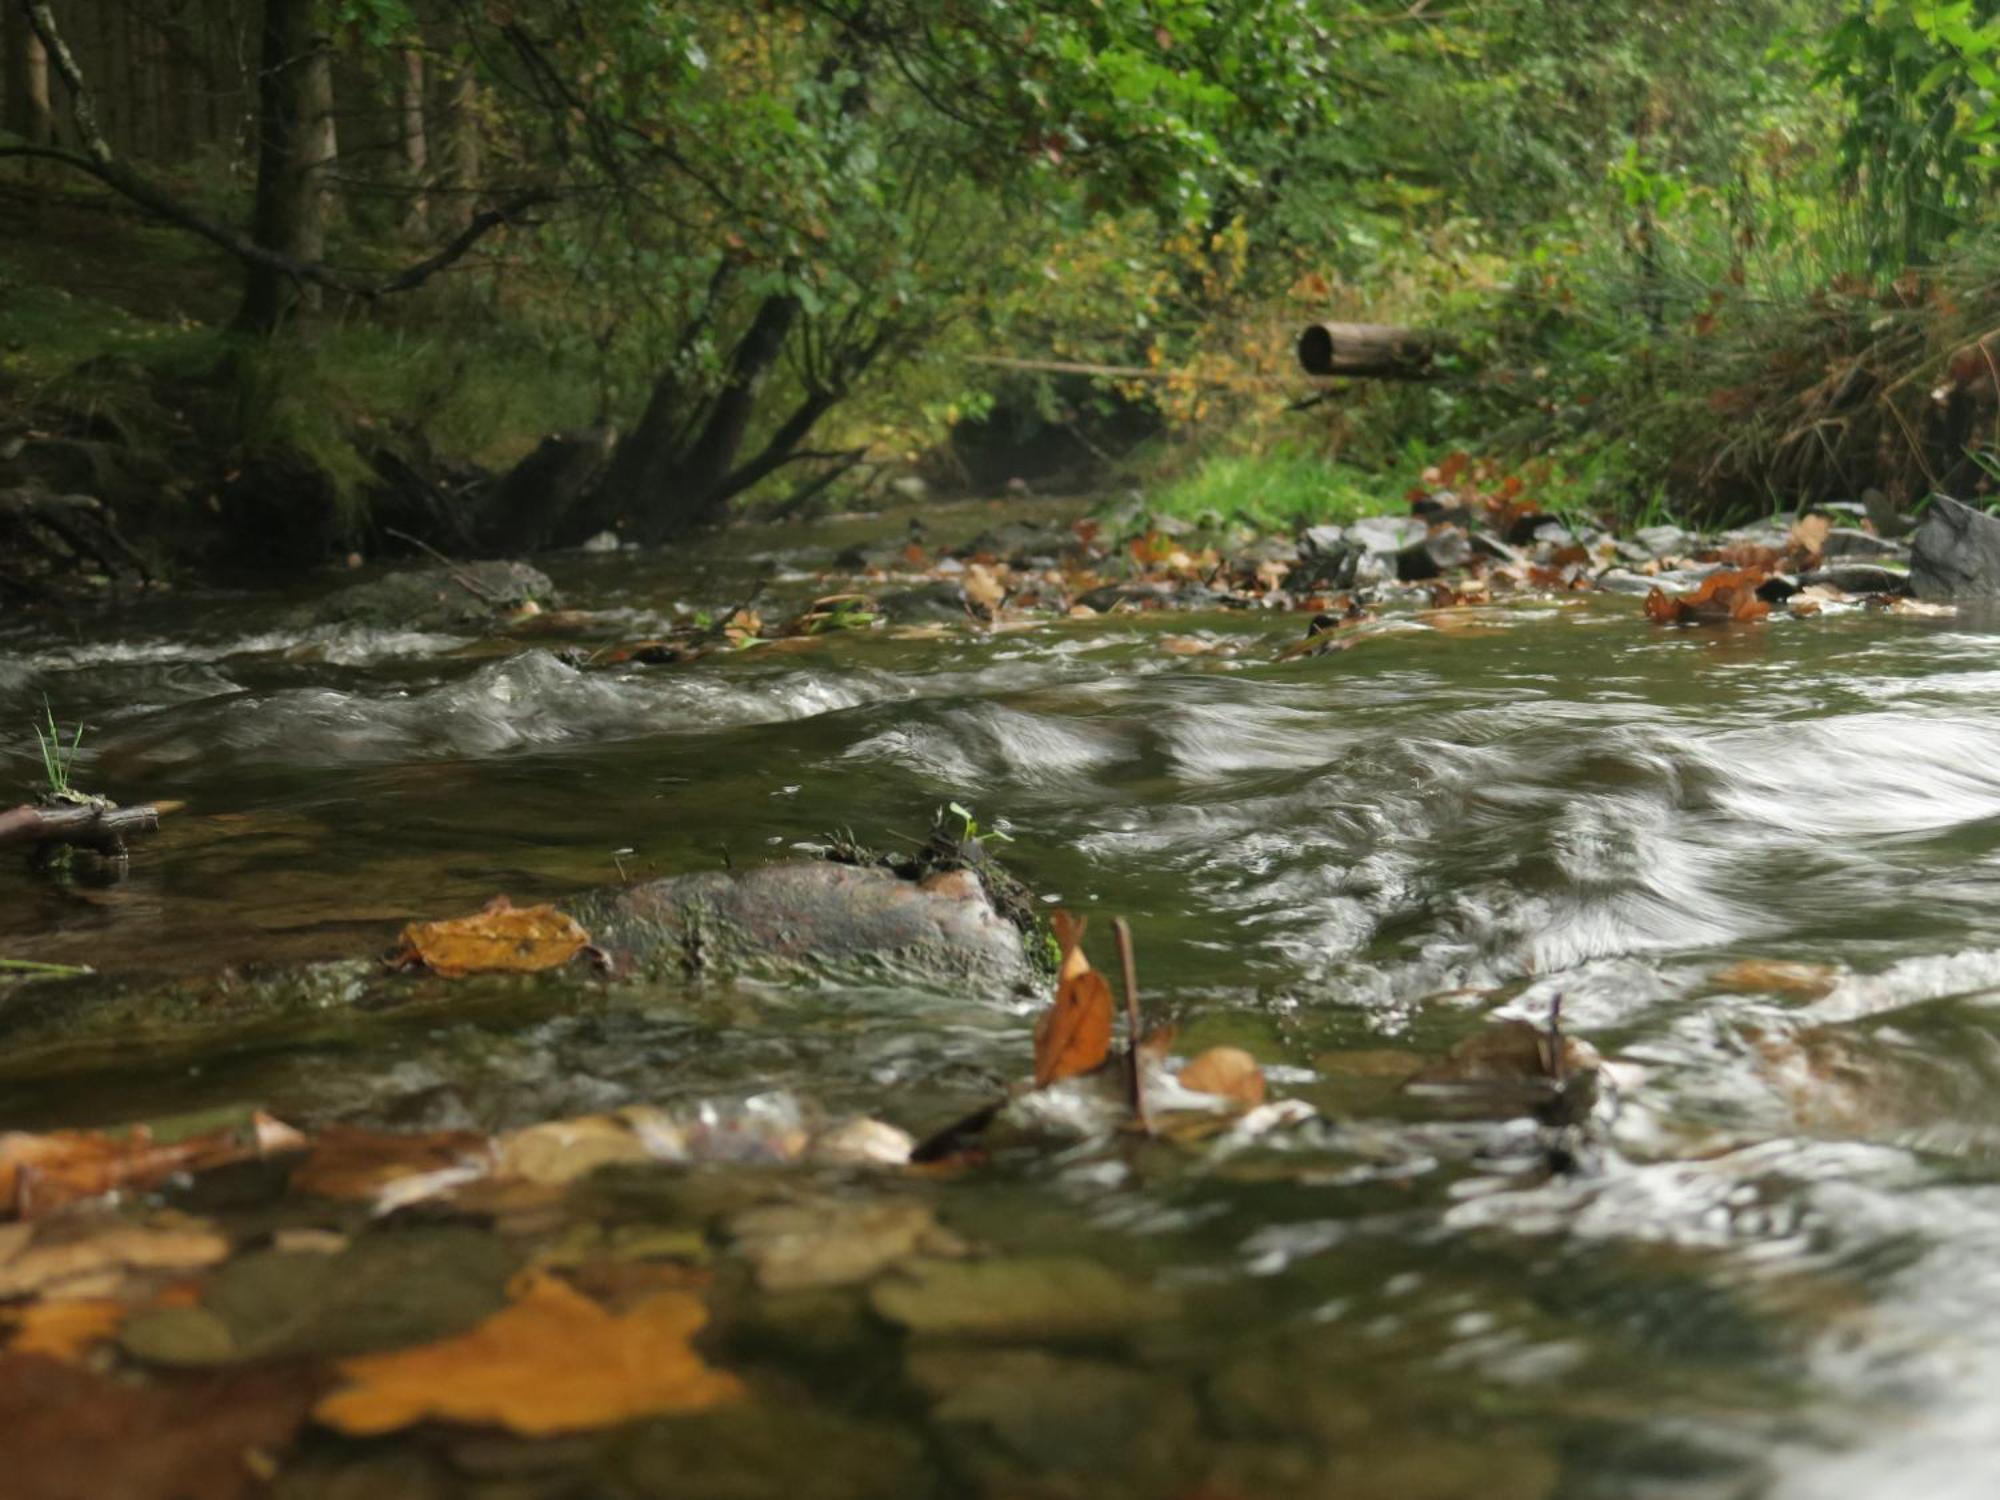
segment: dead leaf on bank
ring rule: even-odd
[[[1718,623],[1762,620],[1770,611],[1770,605],[1756,594],[1769,575],[1760,567],[1736,570],[1720,570],[1707,576],[1689,593],[1675,597],[1656,587],[1646,596],[1645,611],[1649,619],[1661,624]]]
[[[1080,945],[1087,921],[1058,910],[1051,920],[1062,954],[1057,994],[1053,1005],[1039,1017],[1035,1029],[1035,1083],[1038,1088],[1097,1069],[1109,1056],[1115,1003],[1104,977],[1093,970]]]
[[[495,897],[482,911],[469,917],[408,925],[390,964],[397,967],[424,966],[440,976],[455,977],[484,972],[532,973],[558,967],[574,958],[589,945],[589,936],[576,921],[549,904],[515,909],[504,895]]]
[[[997,610],[1006,597],[1007,586],[996,569],[984,563],[975,561],[967,566],[961,585],[967,601],[990,614]]]
[[[73,1203],[121,1189],[142,1189],[157,1185],[172,1176],[297,1148],[305,1139],[285,1124],[259,1112],[240,1125],[170,1141],[157,1140],[151,1128],[142,1125],[120,1132],[72,1131],[0,1133],[0,1216],[33,1217]]]
[[[738,1379],[708,1366],[689,1342],[708,1317],[699,1297],[673,1289],[645,1298],[622,1315],[613,1314],[551,1274],[530,1271],[523,1279],[517,1301],[459,1337],[420,1347],[344,1360],[336,1368],[351,1384],[320,1401],[314,1412],[320,1422],[356,1436],[378,1435],[430,1420],[501,1426],[526,1437],[595,1430],[646,1417],[700,1411],[742,1395]]]
[[[40,1355],[0,1354],[0,1449],[6,1453],[4,1491],[9,1500],[248,1500],[267,1491],[267,1476],[305,1418],[314,1379],[304,1371],[280,1368],[141,1383],[102,1375]]]
[[[1819,562],[1827,538],[1832,528],[1829,517],[1814,514],[1800,517],[1792,526],[1788,536],[1787,553],[1800,569],[1808,569]]]
[[[1266,1081],[1254,1057],[1242,1049],[1225,1046],[1215,1046],[1203,1051],[1181,1069],[1178,1079],[1182,1086],[1195,1091],[1226,1097],[1251,1107],[1262,1104],[1266,1096]]]
[[[1718,991],[1743,994],[1776,994],[1807,1000],[1821,999],[1838,987],[1838,972],[1829,965],[1794,961],[1747,959],[1729,965],[1712,976],[1710,983]]]

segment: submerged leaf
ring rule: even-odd
[[[1052,922],[1063,954],[1056,1000],[1038,1019],[1035,1030],[1035,1083],[1038,1088],[1097,1069],[1109,1056],[1115,1006],[1107,982],[1092,969],[1080,945],[1086,922],[1057,911]]]
[[[431,1420],[502,1426],[529,1437],[592,1430],[650,1416],[698,1411],[742,1395],[740,1381],[707,1365],[689,1342],[707,1319],[702,1301],[688,1292],[668,1290],[647,1298],[622,1315],[614,1315],[551,1274],[529,1273],[517,1301],[458,1338],[410,1349],[345,1360],[337,1368],[351,1384],[322,1400],[314,1411],[319,1421],[353,1435],[376,1435]]]
[[[441,976],[455,977],[484,972],[532,973],[558,967],[572,960],[589,945],[589,936],[575,920],[550,905],[515,909],[503,894],[471,917],[407,925],[391,962],[398,966],[422,966]]]

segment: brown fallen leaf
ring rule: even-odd
[[[1719,991],[1747,994],[1777,994],[1807,1000],[1823,998],[1837,987],[1839,975],[1832,966],[1806,962],[1758,959],[1745,959],[1729,965],[1711,976],[1710,984]]]
[[[1654,622],[1664,624],[1715,623],[1730,621],[1753,621],[1769,615],[1771,605],[1757,596],[1757,588],[1767,580],[1768,572],[1759,566],[1732,570],[1720,570],[1705,577],[1693,591],[1676,597],[1656,587],[1645,598],[1645,612]]]
[[[0,1133],[0,1214],[30,1217],[115,1190],[152,1187],[174,1175],[294,1149],[304,1138],[272,1117],[257,1112],[241,1125],[170,1141],[157,1141],[151,1129],[143,1125],[119,1132],[72,1131]]]
[[[1183,1067],[1178,1076],[1179,1082],[1188,1089],[1226,1097],[1252,1107],[1263,1103],[1266,1096],[1266,1081],[1254,1057],[1242,1049],[1217,1045],[1203,1051]]]
[[[503,894],[470,917],[407,925],[391,962],[396,967],[422,966],[441,976],[456,977],[483,972],[537,973],[567,963],[589,945],[589,936],[578,923],[549,904],[516,909]]]
[[[1069,1077],[1093,1071],[1105,1062],[1110,1050],[1114,1011],[1113,998],[1104,977],[1093,970],[1080,945],[1087,921],[1058,910],[1051,920],[1062,954],[1057,994],[1053,1005],[1040,1016],[1035,1027],[1035,1085],[1039,1088]]]
[[[313,1376],[289,1366],[135,1383],[34,1354],[0,1354],[0,1450],[6,1454],[3,1488],[8,1500],[247,1500],[267,1492],[267,1477],[303,1420],[311,1397]]]
[[[133,1273],[148,1273],[154,1278],[204,1268],[227,1258],[231,1240],[203,1220],[176,1213],[161,1213],[144,1220],[61,1221],[53,1234],[43,1229],[29,1242],[14,1243],[0,1258],[0,1300],[27,1296],[78,1300],[105,1297],[119,1290]]]
[[[109,1340],[132,1310],[131,1305],[112,1299],[79,1299],[75,1300],[35,1302],[4,1314],[13,1331],[6,1343],[6,1352],[16,1355],[38,1355],[73,1363],[89,1348]]]
[[[688,1292],[669,1290],[644,1298],[623,1315],[614,1315],[552,1274],[526,1273],[517,1300],[461,1336],[416,1348],[343,1360],[336,1369],[351,1384],[323,1399],[314,1410],[318,1421],[352,1435],[377,1435],[431,1420],[502,1426],[526,1437],[588,1431],[650,1416],[700,1411],[743,1394],[739,1380],[707,1365],[689,1341],[707,1319],[703,1302]]]
[[[393,1192],[399,1201],[410,1201],[489,1174],[495,1156],[489,1138],[472,1131],[394,1133],[335,1126],[313,1137],[309,1154],[291,1176],[290,1185],[297,1191],[334,1199],[376,1201]]]

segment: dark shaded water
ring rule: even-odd
[[[624,1445],[484,1474],[457,1454],[326,1451],[314,1473],[368,1473],[369,1494],[792,1494],[1985,1497],[2000,1483],[2000,1051],[2000,673],[1988,624],[1853,614],[1711,632],[1651,629],[1631,599],[1578,598],[1389,624],[1340,654],[1278,663],[1297,616],[1114,616],[998,632],[852,633],[682,666],[580,671],[555,654],[565,637],[504,641],[281,626],[292,599],[178,599],[63,642],[13,626],[0,635],[0,761],[28,780],[41,702],[88,724],[83,779],[115,795],[188,801],[115,890],[55,889],[0,869],[0,955],[150,972],[377,952],[404,921],[618,880],[778,857],[844,826],[872,840],[919,835],[937,804],[957,799],[1012,833],[1008,861],[1051,902],[1133,921],[1150,1008],[1180,1023],[1180,1050],[1234,1041],[1327,1119],[1311,1128],[1190,1150],[1095,1139],[1004,1155],[989,1172],[910,1187],[959,1236],[1008,1256],[1083,1256],[1144,1292],[1156,1313],[1082,1338],[905,1339],[850,1300],[740,1308],[729,1346],[787,1396],[734,1419],[731,1475],[686,1481],[686,1442],[656,1424]],[[408,1019],[345,1016],[216,1051],[114,1045],[0,1072],[0,1128],[107,1122],[248,1102],[292,1120],[494,1128],[643,1100],[674,1105],[784,1090],[831,1116],[860,1109],[922,1131],[1025,1070],[1033,1006],[947,993],[751,987],[609,992],[560,980]],[[1395,1087],[1400,1055],[1435,1055],[1497,1016],[1543,1020],[1560,992],[1570,1029],[1606,1054],[1616,1086],[1588,1172],[1550,1178],[1528,1122],[1452,1120]],[[572,562],[557,579],[579,603],[625,612],[591,634],[644,637],[682,606],[811,597],[833,546],[903,522],[736,535],[696,555]],[[1743,958],[1831,965],[1822,994],[1718,992],[1715,975]],[[605,1220],[642,1222],[679,1189],[669,1176],[606,1196]],[[799,1169],[785,1191],[874,1191]]]

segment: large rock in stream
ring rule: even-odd
[[[2000,521],[1950,497],[1934,497],[1911,541],[1910,583],[1917,598],[1929,602],[1949,602],[1958,600],[2000,597]]]
[[[931,982],[972,981],[984,986],[1007,986],[1030,978],[1021,933],[996,908],[976,873],[961,868],[910,881],[879,867],[813,862],[679,876],[586,897],[568,907],[612,961],[614,972],[660,974],[747,973],[763,976]]]
[[[554,583],[541,571],[521,562],[477,561],[446,566],[403,569],[344,589],[299,611],[300,624],[351,624],[387,629],[447,631],[496,626],[528,606],[545,607],[558,602]]]
[[[1036,977],[1019,929],[995,905],[977,874],[964,868],[907,880],[885,868],[799,861],[743,871],[692,874],[583,895],[560,904],[583,925],[614,977],[670,981],[741,976],[779,982],[923,985],[992,994],[1032,985]],[[197,975],[103,974],[76,978],[0,980],[0,1078],[112,1065],[141,1053],[156,1061],[237,1046],[291,1046],[341,1042],[372,1016],[521,1014],[524,1001],[538,1015],[601,977],[582,957],[555,974],[451,979],[395,972],[374,956],[321,963],[249,968]]]

